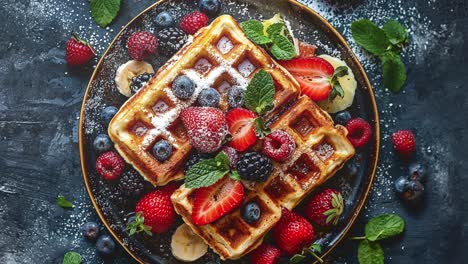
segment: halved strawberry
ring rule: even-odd
[[[233,210],[241,204],[244,196],[244,190],[241,182],[231,179],[228,175],[213,185],[195,190],[194,195],[192,215],[192,221],[197,225],[204,225],[215,221]]]
[[[238,151],[244,151],[251,147],[258,139],[255,130],[254,120],[258,117],[256,114],[246,109],[240,108],[236,108],[229,111],[226,115],[226,120],[230,134],[231,134],[232,138],[228,145]]]
[[[298,45],[299,47],[299,58],[304,58],[313,57],[315,56],[315,52],[317,48],[317,46],[310,44],[305,42],[299,41]]]
[[[299,58],[286,61],[280,61],[280,64],[290,72],[300,84],[302,93],[308,96],[315,101],[320,101],[328,98],[332,89],[332,78],[335,72],[334,68],[330,63],[323,59],[318,57],[310,57],[308,58]]]

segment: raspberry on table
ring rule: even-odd
[[[129,55],[135,60],[142,61],[152,55],[156,53],[158,45],[158,39],[154,35],[149,32],[141,31],[137,31],[132,34],[128,39],[127,43]]]
[[[116,152],[112,151],[109,151],[104,153],[99,156],[96,162],[96,171],[106,180],[114,180],[118,178],[119,178],[123,171],[124,167],[124,161]]]
[[[364,120],[361,118],[354,118],[347,122],[346,127],[348,131],[348,135],[347,137],[353,146],[357,148],[366,145],[370,139],[372,135],[372,129],[369,123]]]
[[[392,140],[394,147],[397,152],[398,153],[404,157],[408,157],[414,153],[415,151],[415,138],[413,133],[409,130],[402,130],[395,132],[392,136]]]
[[[290,135],[286,131],[282,130],[276,130],[270,134],[265,137],[263,151],[265,155],[272,159],[276,161],[283,161],[290,157],[296,148],[296,144]]]
[[[183,17],[180,22],[180,27],[185,33],[190,34],[194,34],[200,29],[208,24],[208,17],[203,13],[199,11],[195,11]]]

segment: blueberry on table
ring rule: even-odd
[[[164,28],[171,27],[174,23],[174,19],[170,13],[166,11],[163,11],[156,16],[155,21],[156,25],[160,28]]]
[[[216,15],[220,12],[221,8],[221,4],[220,0],[200,0],[199,5],[200,12],[201,11],[209,15]]]
[[[252,224],[256,222],[260,219],[261,213],[260,207],[259,207],[257,203],[253,202],[248,202],[241,210],[241,215],[244,220],[248,223]]]
[[[410,181],[405,192],[403,194],[403,198],[408,201],[412,201],[417,200],[422,197],[422,196],[424,192],[424,187],[421,182],[420,182],[416,180],[411,180],[413,181]]]
[[[204,88],[200,93],[198,97],[198,102],[201,106],[208,107],[218,107],[220,99],[220,95],[218,91],[216,89],[212,88]]]
[[[335,121],[336,123],[344,126],[352,118],[350,113],[347,111],[343,111],[338,113],[337,113],[335,117]]]
[[[403,177],[399,177],[394,183],[394,187],[396,192],[400,194],[404,193],[406,191],[409,184],[409,179],[408,181],[407,177],[401,176]]]
[[[242,88],[238,87],[234,86],[236,87],[233,87],[228,90],[227,97],[228,105],[232,108],[244,107],[244,100],[243,95],[244,97],[244,91]]]
[[[115,249],[115,245],[116,247],[114,240],[108,235],[101,235],[98,239],[96,243],[96,246],[97,250],[101,255],[108,256],[114,253]]]
[[[188,99],[193,95],[195,87],[195,85],[192,80],[191,80],[186,76],[183,75],[178,77],[173,81],[172,86],[172,91],[177,98],[184,100]]]
[[[87,222],[89,223],[86,223],[81,227],[81,231],[84,237],[89,240],[92,241],[93,241],[98,237],[99,233],[99,227],[97,223],[93,222]]]
[[[109,137],[105,134],[100,134],[94,139],[93,143],[93,147],[96,153],[102,153],[111,150],[112,146],[112,142]]]
[[[156,159],[161,162],[165,161],[172,155],[173,149],[171,144],[166,140],[159,140],[153,147],[153,154]]]
[[[117,108],[113,106],[108,106],[104,108],[101,113],[101,120],[105,126],[108,126],[110,122],[117,112],[118,112],[118,108]]]
[[[414,163],[409,166],[409,175],[411,180],[413,180],[424,181],[426,178],[426,170],[425,166],[419,163]]]

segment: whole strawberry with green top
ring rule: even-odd
[[[336,190],[332,189],[325,189],[311,198],[311,200],[305,205],[304,213],[310,221],[320,226],[325,227],[332,225],[337,225],[344,208],[343,198],[341,194]]]

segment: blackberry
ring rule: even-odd
[[[172,55],[180,49],[186,43],[187,39],[187,35],[181,30],[177,28],[171,27],[163,29],[162,30],[158,32],[157,36],[159,40],[159,48],[162,53],[168,56]]]
[[[196,151],[192,153],[185,164],[185,168],[184,166],[185,172],[186,172],[194,165],[199,162],[205,160],[211,159],[214,156],[211,154],[201,153]]]
[[[261,182],[267,180],[271,173],[272,173],[273,167],[272,163],[270,159],[264,155],[256,152],[248,152],[242,156],[237,164],[237,168],[240,175],[243,179],[255,181],[259,181]]]
[[[150,79],[154,76],[154,73],[144,73],[133,77],[130,85],[130,89],[132,94],[134,94],[140,90],[144,85],[148,83]]]
[[[134,169],[130,169],[123,174],[119,182],[116,187],[114,195],[115,199],[118,203],[123,204],[130,199],[135,199],[139,198],[142,194],[144,190],[144,181],[141,175]]]

